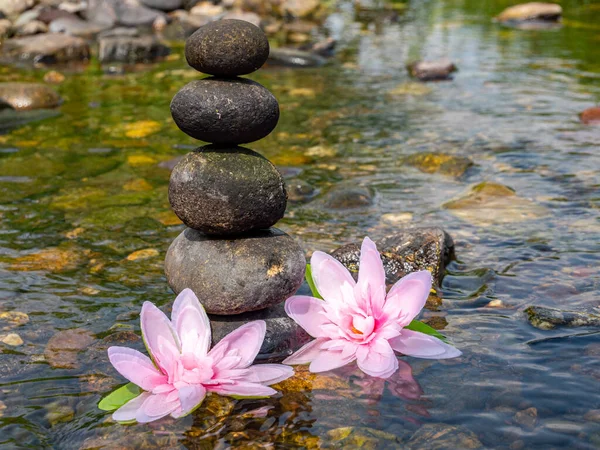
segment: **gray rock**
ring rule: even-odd
[[[286,181],[286,189],[288,193],[288,201],[295,203],[305,203],[313,199],[317,195],[319,191],[313,186],[309,183],[301,179],[295,178]]]
[[[5,83],[0,83],[0,99],[9,104],[16,110],[23,110],[44,109],[53,108],[59,105],[62,101],[59,95],[52,89],[44,84],[34,83],[7,82]]]
[[[329,190],[324,200],[325,205],[328,209],[341,210],[354,209],[368,207],[373,205],[373,197],[369,189],[362,187],[356,187],[338,186]]]
[[[110,37],[137,37],[141,36],[140,30],[136,28],[120,27],[108,29],[99,33],[98,38],[99,39]]]
[[[116,25],[134,26],[151,26],[158,20],[162,20],[167,21],[167,16],[163,13],[138,4],[121,0],[89,0],[87,9],[85,13],[86,18],[91,22],[112,27]]]
[[[44,110],[22,111],[17,111],[10,109],[0,109],[0,134],[2,134],[30,123],[39,121],[60,115],[60,112],[55,110]]]
[[[131,63],[152,62],[157,60],[170,54],[170,48],[158,41],[154,36],[148,35],[137,37],[105,37],[98,40],[99,45],[98,58],[102,63],[113,62]]]
[[[73,36],[87,37],[91,37],[106,29],[106,25],[96,24],[79,19],[75,17],[59,17],[52,21],[49,26],[49,31],[55,33],[62,33]]]
[[[258,311],[240,314],[233,316],[211,316],[212,338],[214,344],[231,332],[250,321],[257,320],[265,320],[267,327],[266,334],[257,359],[261,361],[278,362],[284,359],[311,339],[311,337],[298,325],[293,320],[289,318],[285,312],[283,303]]]
[[[524,311],[530,323],[537,328],[544,330],[548,330],[560,327],[600,327],[600,316],[597,312],[573,311],[563,310],[541,306],[530,306]]]
[[[187,154],[175,167],[171,174],[169,189],[169,200],[174,212],[187,226],[211,235],[227,235],[243,233],[251,230],[269,228],[282,218],[285,212],[287,195],[282,177],[274,166],[264,157],[253,151],[239,147],[227,148],[208,146]]]
[[[222,18],[222,20],[239,20],[248,22],[258,27],[260,27],[262,21],[261,17],[257,14],[253,12],[238,10],[240,9],[236,9],[227,12]]]
[[[267,62],[270,66],[278,66],[302,68],[317,67],[324,65],[327,61],[325,58],[315,53],[289,48],[271,48]]]
[[[6,37],[8,36],[11,31],[12,27],[12,24],[10,20],[6,19],[0,19],[0,41]]]
[[[244,236],[229,240],[210,237],[188,227],[174,240],[167,252],[165,263],[165,271],[168,283],[175,292],[179,293],[185,288],[191,288],[202,302],[208,313],[221,315],[236,314],[263,309],[280,303],[295,293],[302,283],[306,264],[304,252],[290,236],[275,228],[251,232]]]
[[[459,449],[479,449],[484,446],[473,432],[463,427],[450,425],[439,423],[430,423],[422,426],[418,429],[404,447],[406,450],[436,450]]]
[[[45,7],[38,11],[37,19],[47,24],[49,24],[55,20],[60,18],[75,19],[80,20],[78,16],[72,13],[65,11],[61,9]]]
[[[431,270],[435,283],[440,285],[443,277],[446,264],[451,260],[454,254],[454,244],[452,239],[442,228],[433,227],[429,228],[417,228],[404,230],[376,241],[377,248],[382,257],[386,275],[386,281],[388,285],[393,284],[408,273],[423,270]],[[356,277],[359,270],[360,244],[351,243],[343,246],[332,252],[332,256],[337,259]]]
[[[279,106],[274,96],[264,87],[258,83],[247,79],[230,79],[208,78],[190,82],[175,95],[171,103],[171,112],[174,120],[180,129],[192,137],[201,140],[212,143],[225,145],[249,143],[264,138],[276,127],[279,117]]]
[[[417,78],[422,81],[440,81],[452,79],[452,73],[458,70],[452,61],[445,59],[434,61],[420,61],[412,63],[407,66],[409,72],[411,76]]]
[[[33,20],[25,24],[17,29],[15,35],[18,36],[30,36],[38,34],[45,33],[48,31],[48,26],[43,22],[37,20]]]
[[[1,49],[0,59],[9,62],[26,62],[44,64],[55,64],[86,60],[90,59],[90,50],[88,44],[83,39],[58,33],[46,33],[25,37],[12,39],[5,41]]]
[[[141,3],[148,7],[153,9],[157,9],[163,11],[173,11],[182,8],[183,4],[183,0],[141,0]]]
[[[34,5],[35,1],[33,0],[0,0],[0,11],[6,16],[12,16],[23,12],[29,9]]]
[[[210,22],[209,18],[192,15],[186,11],[180,10],[170,13],[170,17],[174,20],[168,24],[162,32],[162,36],[167,40],[185,40],[188,38],[202,26],[203,26]]]
[[[218,76],[229,77],[248,74],[258,70],[267,60],[269,53],[269,43],[264,31],[248,22],[237,20],[222,20],[204,25],[186,40],[185,54],[188,64],[200,72]]]

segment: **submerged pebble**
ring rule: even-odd
[[[452,73],[458,70],[454,63],[446,59],[431,61],[421,61],[410,63],[407,67],[410,75],[422,81],[440,81],[452,79]]]
[[[62,101],[61,97],[51,88],[43,84],[37,83],[8,82],[4,83],[0,83],[0,100],[10,105],[17,110],[23,110],[46,109],[53,108],[60,105]]]

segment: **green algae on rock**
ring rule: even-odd
[[[441,423],[429,423],[420,427],[406,444],[404,448],[408,450],[434,450],[457,449],[481,449],[483,445],[476,435],[471,431],[466,428],[458,426],[454,426]]]
[[[535,327],[544,330],[548,330],[560,327],[600,327],[600,315],[595,312],[587,311],[573,311],[563,310],[541,306],[530,306],[524,311],[527,316],[528,321]]]
[[[544,207],[530,200],[518,196],[514,190],[502,184],[490,182],[483,182],[474,186],[462,197],[445,203],[443,207],[459,218],[475,225],[484,226],[498,224],[514,223],[537,219],[548,215],[549,211]]]

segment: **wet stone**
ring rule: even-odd
[[[368,207],[373,205],[374,201],[371,192],[368,188],[360,187],[350,187],[343,186],[339,187],[334,187],[327,193],[324,201],[326,208],[337,210],[355,209]]]
[[[206,74],[227,77],[249,74],[259,69],[265,62],[269,55],[269,43],[267,37],[261,29],[246,21],[230,19],[210,23],[200,28],[186,40],[185,54],[188,64],[195,69]]]
[[[104,30],[106,26],[84,21],[76,17],[58,17],[49,24],[49,31],[53,33],[62,33],[73,36],[86,37],[91,37],[99,33]]]
[[[231,316],[224,316],[212,315],[211,320],[212,334],[213,344],[221,340],[224,336],[252,320],[265,320],[267,327],[266,334],[257,359],[262,362],[266,360],[273,362],[283,360],[293,352],[309,341],[311,337],[285,313],[283,303],[271,307],[252,312]]]
[[[325,58],[315,53],[291,48],[271,48],[267,62],[269,65],[276,66],[304,68],[317,67],[323,66],[327,61]]]
[[[212,146],[206,146],[188,154],[176,165],[171,174],[169,189],[169,200],[176,215],[188,226],[204,233],[222,235],[240,233],[255,229],[269,228],[282,218],[285,212],[287,198],[283,180],[276,168],[267,159],[255,152],[239,147],[225,149]]]
[[[443,60],[431,61],[420,61],[412,63],[407,66],[410,75],[422,81],[440,81],[452,79],[452,73],[458,70],[455,64],[448,60],[444,59]]]
[[[59,105],[62,101],[59,95],[51,88],[43,84],[36,83],[5,82],[7,83],[0,83],[0,100],[8,104],[17,110],[23,110],[46,109],[53,108]]]
[[[592,125],[600,125],[600,107],[593,107],[585,110],[579,115],[581,122],[585,124]]]
[[[559,327],[600,327],[600,315],[595,313],[582,311],[570,311],[540,306],[530,306],[524,311],[527,316],[528,321],[535,327],[544,330],[550,330]]]
[[[452,176],[458,178],[465,174],[468,169],[473,166],[473,162],[468,158],[460,156],[456,156],[442,153],[427,152],[425,153],[418,153],[407,157],[402,160],[402,163],[412,166],[425,173],[438,173],[444,175]]]
[[[193,81],[185,86],[176,94],[171,103],[171,111],[174,121],[181,130],[196,139],[212,143],[224,145],[234,145],[252,142],[266,137],[275,127],[279,119],[279,105],[274,96],[264,87],[258,83],[247,79],[239,79],[231,80],[215,78]]]
[[[458,449],[478,449],[484,447],[474,433],[464,427],[454,426],[443,424],[425,424],[413,435],[404,448],[408,450],[435,450]]]
[[[170,54],[170,48],[159,41],[153,36],[148,35],[146,36],[122,36],[106,37],[99,39],[98,57],[101,63],[113,62],[132,63],[136,63],[153,62]]]
[[[535,407],[531,407],[524,410],[517,412],[514,416],[514,421],[521,426],[529,430],[533,430],[536,426],[538,421],[538,412]]]
[[[10,39],[4,42],[0,54],[0,60],[11,62],[26,62],[40,64],[56,64],[88,60],[90,57],[90,50],[86,41],[81,38],[58,33],[45,33],[31,36]]]
[[[530,2],[509,7],[500,13],[494,20],[501,22],[522,21],[548,21],[555,22],[561,19],[562,13],[562,8],[560,5],[552,3],[534,2]]]
[[[179,293],[185,288],[191,288],[201,300],[209,314],[236,314],[257,310],[278,304],[296,292],[303,280],[306,262],[304,252],[290,236],[275,228],[265,230],[255,231],[234,239],[226,239],[212,238],[198,231],[187,228],[174,241],[168,249],[165,264],[165,271],[168,283],[175,292]]]
[[[72,329],[60,331],[50,338],[44,352],[44,357],[51,367],[56,368],[72,369],[78,367],[78,353],[91,345],[94,341],[94,337],[90,331],[83,329]]]
[[[433,228],[418,228],[405,230],[376,241],[377,247],[382,257],[388,285],[393,284],[409,273],[422,270],[429,270],[432,274],[435,282],[439,285],[443,277],[446,264],[450,261],[454,253],[454,244],[452,238],[441,228],[431,227]],[[360,256],[360,244],[352,243],[339,248],[332,252],[332,256],[340,261],[356,278],[358,273]]]
[[[367,449],[390,448],[400,448],[400,440],[396,435],[375,429],[366,427],[340,427],[328,431],[326,436],[330,444],[335,448],[356,448]]]
[[[313,186],[309,183],[303,180],[297,178],[293,178],[286,182],[286,188],[288,195],[288,201],[295,203],[305,203],[313,199],[318,194],[318,190]]]
[[[183,4],[183,0],[141,0],[141,3],[147,7],[164,11],[171,11],[182,8]]]

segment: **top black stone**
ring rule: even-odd
[[[201,27],[191,36],[186,41],[185,53],[188,64],[195,69],[203,73],[224,77],[230,77],[252,73],[257,70],[266,62],[270,50],[267,37],[261,29],[250,23],[242,20],[229,19],[209,23]]]

